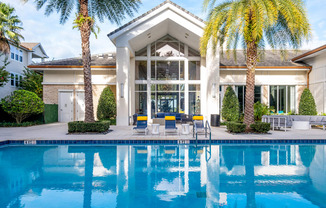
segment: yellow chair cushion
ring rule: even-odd
[[[193,116],[193,120],[203,120],[203,116]]]
[[[175,116],[165,116],[165,120],[175,120]]]
[[[147,116],[138,116],[137,119],[139,121],[143,121],[147,120]]]

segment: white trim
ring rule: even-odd
[[[297,68],[276,68],[278,69],[272,68],[257,68],[254,70],[259,71],[309,71],[309,69]],[[220,68],[220,71],[245,71],[248,69],[244,68]]]
[[[255,85],[259,86],[258,85],[264,86],[262,85],[269,85],[267,86],[273,85],[292,86],[296,85],[300,86],[305,85],[307,84],[305,82],[299,83],[301,82],[293,83],[260,83],[256,82]],[[246,83],[244,82],[227,82],[223,83],[225,82],[222,83],[221,81],[220,85],[226,85],[224,86],[235,85],[244,85],[245,87]]]
[[[73,92],[75,90],[71,89],[58,89],[58,92]]]
[[[64,83],[50,82],[42,82],[42,85],[84,85],[84,83],[78,83],[68,82]],[[94,85],[116,85],[116,83],[91,83]]]
[[[66,70],[71,71],[81,71],[84,69],[82,68],[30,68],[31,70],[36,71],[68,71]],[[94,70],[98,71],[102,71],[106,70],[111,71],[116,71],[116,68],[92,68],[91,66],[91,70],[94,71]]]

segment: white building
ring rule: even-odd
[[[5,86],[0,87],[0,99],[8,95],[19,88],[21,80],[23,76],[23,72],[26,67],[39,59],[43,60],[43,59],[48,57],[45,51],[40,43],[21,43],[18,47],[10,42],[10,54],[8,54],[8,59],[9,65],[4,69],[10,73],[10,78],[9,82],[4,85]],[[2,66],[5,59],[5,55],[0,56],[0,62]]]
[[[199,50],[200,40],[206,22],[171,1],[166,1],[151,10],[107,35],[116,47],[116,53],[94,55],[92,59],[92,73],[94,104],[96,111],[99,97],[103,89],[108,85],[116,94],[117,104],[117,125],[124,126],[130,125],[131,115],[136,114],[147,114],[150,122],[159,113],[179,113],[192,114],[199,113],[204,115],[205,119],[210,119],[210,114],[220,114],[222,96],[227,86],[233,86],[238,96],[242,110],[244,106],[246,71],[245,57],[242,51],[237,51],[237,62],[232,57],[228,59],[219,53],[213,54],[211,50],[207,51],[206,57],[200,55]],[[267,51],[258,66],[256,73],[256,86],[255,101],[259,101],[273,107],[280,113],[297,112],[300,97],[303,90],[307,85],[307,74],[312,67],[304,63],[297,63],[289,60],[307,51],[288,51],[288,56],[284,61],[278,51]],[[82,62],[81,58],[73,58],[32,65],[32,69],[44,71],[44,102],[48,104],[59,104],[59,121],[65,122],[84,119],[84,100]]]

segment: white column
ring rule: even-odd
[[[135,70],[136,72],[135,68],[136,64],[135,63],[135,57],[131,57],[133,58],[130,58],[130,62],[129,79],[129,109],[130,115],[131,117],[134,113],[135,115]]]
[[[184,102],[185,110],[184,108],[185,114],[189,114],[189,86],[188,82],[189,78],[189,68],[188,51],[188,45],[185,45],[184,51],[185,49],[185,55],[186,59],[184,63],[184,71],[185,69],[184,77],[185,75],[184,79],[185,81]]]
[[[129,84],[129,79],[130,57],[130,53],[128,48],[126,47],[120,47],[122,48],[117,48],[116,61],[117,68],[116,77],[116,81],[117,113],[117,126],[128,126],[129,124],[129,108],[128,106],[130,105],[129,92],[128,93],[130,82]]]
[[[147,110],[148,122],[152,121],[151,120],[151,83],[150,85],[151,79],[151,50],[150,52],[151,48],[149,43],[147,46]]]
[[[210,119],[210,115],[213,114],[218,114],[219,112],[219,98],[218,94],[219,90],[219,50],[214,53],[211,47],[208,47],[208,49],[206,55],[206,76],[202,78],[202,82],[203,81],[207,84],[205,89],[206,101],[206,106],[205,106],[207,110],[206,115],[206,119]]]

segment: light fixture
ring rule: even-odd
[[[212,97],[212,98],[216,98],[216,83],[214,83],[213,82],[211,91]]]
[[[124,98],[124,85],[122,82],[120,85],[120,97],[123,98]]]

